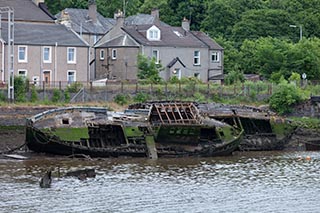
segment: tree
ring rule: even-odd
[[[261,9],[259,10],[250,10],[242,14],[240,21],[235,24],[232,33],[233,39],[236,41],[241,42],[245,39],[257,39],[261,37],[269,37],[267,36],[274,37],[280,39],[292,38],[294,32],[292,32],[292,28],[288,26],[294,22],[291,15],[287,12],[282,10],[266,9]]]
[[[137,75],[139,79],[144,80],[150,81],[152,83],[158,83],[162,80],[161,79],[159,76],[159,66],[161,65],[157,65],[155,60],[153,57],[151,60],[146,57],[145,55],[139,54],[138,57],[138,73]]]

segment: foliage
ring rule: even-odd
[[[277,90],[274,92],[270,98],[269,104],[271,109],[275,110],[277,113],[281,114],[290,113],[292,110],[292,106],[297,103],[303,100],[304,98],[302,91],[297,87],[293,84],[291,84],[285,81],[282,81]]]
[[[6,97],[2,91],[0,91],[0,101],[3,102],[6,100]]]
[[[131,99],[129,95],[125,94],[117,94],[114,98],[114,102],[118,104],[124,106],[122,105],[128,104],[130,99]]]
[[[59,89],[55,88],[54,90],[53,88],[53,94],[52,99],[51,99],[53,103],[56,103],[60,101],[61,99],[61,91]]]
[[[135,102],[140,102],[142,103],[147,101],[148,99],[149,101],[149,95],[146,93],[144,93],[140,92],[136,94],[133,99],[134,99]]]
[[[161,79],[159,75],[159,71],[161,68],[161,64],[156,64],[156,59],[152,58],[151,60],[147,58],[147,56],[140,54],[138,56],[138,75],[137,73],[138,78],[143,80],[147,80],[151,83],[158,83],[162,80]]]
[[[26,79],[24,77],[20,76],[14,76],[14,95],[15,101],[20,102],[25,102],[26,100],[26,87],[27,87],[26,83]]]
[[[83,89],[83,85],[79,82],[73,82],[72,84],[68,85],[67,89],[69,93],[74,93],[78,92],[82,87]]]
[[[38,100],[38,94],[36,90],[36,88],[33,84],[31,90],[31,94],[30,101],[33,102],[39,101]]]
[[[245,78],[244,80],[244,76],[243,73],[242,73],[238,71],[234,71],[234,70],[230,72],[226,75],[225,79],[225,83],[228,85],[234,84],[240,82],[244,82]]]
[[[68,90],[65,90],[64,93],[64,102],[66,103],[70,102],[70,94]]]

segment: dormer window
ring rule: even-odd
[[[157,26],[153,26],[147,30],[147,38],[148,40],[159,41],[161,36],[161,34],[159,28],[155,27]]]

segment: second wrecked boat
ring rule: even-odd
[[[50,110],[27,119],[26,136],[26,143],[29,149],[38,152],[42,152],[61,155],[87,155],[93,157],[116,157],[120,156],[141,157],[149,157],[154,158],[168,156],[174,157],[179,156],[212,156],[229,155],[238,148],[242,136],[243,130],[238,126],[239,122],[236,122],[232,125],[200,115],[198,109],[193,103],[187,102],[153,102],[155,103],[137,104],[132,106],[123,113],[108,112],[105,108],[87,107],[75,107]]]

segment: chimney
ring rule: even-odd
[[[118,26],[122,27],[124,24],[124,15],[122,11],[120,10],[118,10],[118,12],[114,14],[114,19],[116,19],[116,26]]]
[[[69,28],[71,28],[71,22],[69,13],[65,10],[62,10],[60,20],[59,20],[61,24],[63,24]]]
[[[151,11],[151,14],[154,18],[153,24],[154,22],[155,24],[160,22],[159,13],[159,9],[155,8],[154,7]]]
[[[186,31],[190,31],[190,24],[189,20],[184,17],[182,21],[182,28]]]
[[[90,19],[91,19],[93,23],[96,23],[97,21],[97,8],[95,0],[88,0],[88,7],[89,5],[88,11],[88,15]]]
[[[44,3],[44,0],[32,0],[35,5],[39,6],[39,3]]]

